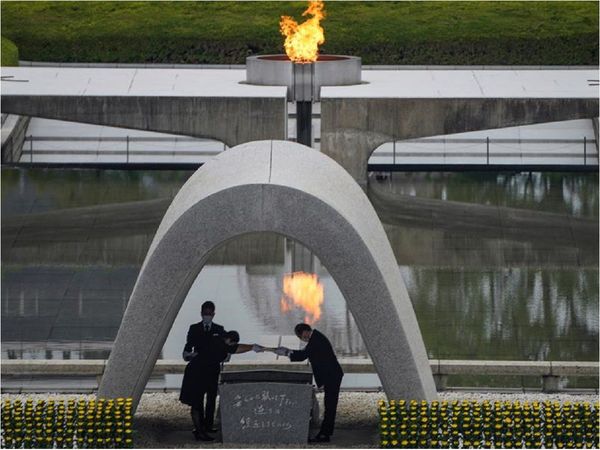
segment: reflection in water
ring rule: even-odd
[[[533,269],[512,268],[484,273],[467,271],[448,271],[403,268],[403,272],[421,327],[428,350],[435,349],[435,354],[429,355],[445,359],[486,359],[563,360],[598,360],[598,302],[597,298],[598,280],[597,271],[544,271]]]
[[[371,187],[383,184],[386,192],[396,194],[485,205],[507,206],[507,207],[568,214],[577,217],[598,218],[599,199],[597,174],[539,172],[508,173],[482,172],[451,173],[447,172],[415,172],[411,173],[393,173],[384,181],[378,181],[371,177]]]
[[[303,322],[312,326],[321,318],[321,308],[324,298],[322,282],[320,283],[316,274],[301,272],[295,272],[293,273],[284,275],[283,282],[282,295],[280,301],[280,311],[286,315],[297,308],[305,312]]]
[[[219,266],[207,265],[201,272],[192,287],[177,317],[163,349],[163,358],[179,358],[185,341],[185,334],[190,324],[200,321],[200,305],[207,300],[215,301],[217,307],[215,321],[230,329],[239,330],[243,342],[258,342],[273,347],[281,343],[296,348],[301,344],[293,333],[294,325],[305,320],[306,312],[298,307],[283,313],[279,310],[280,302],[283,291],[283,276],[289,272],[294,248],[300,245],[288,240],[284,246],[286,256],[284,264],[264,266]],[[357,328],[342,296],[334,282],[321,265],[317,263],[319,268],[317,274],[323,286],[324,298],[321,317],[312,324],[329,336],[332,343],[340,355],[349,356],[368,356]],[[245,354],[236,356],[237,359],[270,359],[272,355]],[[236,246],[235,240],[226,246]]]
[[[594,174],[397,173],[383,182],[373,181],[368,194],[383,222],[414,306],[430,358],[459,359],[598,360],[598,176]],[[119,326],[126,303],[157,226],[172,197],[189,176],[190,172],[160,171],[2,170],[2,358],[106,358]],[[368,356],[367,351],[341,293],[319,260],[301,245],[271,233],[243,236],[216,249],[190,290],[163,350],[162,358],[179,358],[189,324],[200,320],[199,307],[205,299],[217,302],[217,322],[241,332],[243,340],[250,342],[300,344],[293,336],[293,325],[305,319],[305,311],[295,308],[284,314],[280,311],[284,274],[300,271],[318,274],[324,293],[321,315],[314,324],[330,338],[340,356]]]

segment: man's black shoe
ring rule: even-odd
[[[215,439],[202,431],[194,431],[193,433],[196,441],[212,441]]]
[[[314,438],[310,439],[309,438],[309,443],[329,442],[330,442],[330,437],[327,435],[319,433]]]
[[[206,430],[207,433],[215,433],[219,431],[218,428],[214,427],[207,427]]]

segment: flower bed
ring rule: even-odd
[[[36,401],[28,399],[24,402],[6,400],[2,402],[1,448],[133,448],[132,423],[132,399],[119,398],[115,400],[72,400],[64,401],[58,400]]]
[[[586,402],[515,402],[466,401],[438,402],[392,400],[387,403],[381,399],[379,403],[380,429],[380,445],[384,448],[583,448],[599,448],[599,405]]]

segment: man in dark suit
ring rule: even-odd
[[[183,354],[184,360],[189,362],[185,370],[180,396],[180,401],[191,406],[191,414],[194,427],[194,435],[197,440],[209,441],[214,439],[206,433],[218,431],[213,428],[215,407],[221,363],[232,353],[242,353],[253,350],[253,345],[239,344],[239,335],[235,332],[226,333],[224,327],[211,321],[215,314],[215,306],[213,302],[207,301],[201,306],[202,322],[191,325],[188,332]]]
[[[324,388],[324,416],[319,433],[308,442],[329,442],[334,430],[335,419],[343,371],[328,339],[316,329],[312,329],[308,324],[301,323],[295,326],[295,334],[302,341],[308,343],[303,350],[294,351],[284,347],[278,347],[275,351],[276,355],[289,356],[291,361],[301,361],[309,359],[317,386]]]

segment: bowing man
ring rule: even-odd
[[[303,350],[291,350],[285,347],[278,347],[274,353],[283,356],[289,356],[291,361],[301,361],[309,359],[317,387],[324,387],[324,416],[319,433],[308,442],[329,442],[334,430],[336,412],[343,372],[331,345],[327,337],[317,330],[304,323],[301,323],[295,326],[295,334],[302,341],[308,343]]]

